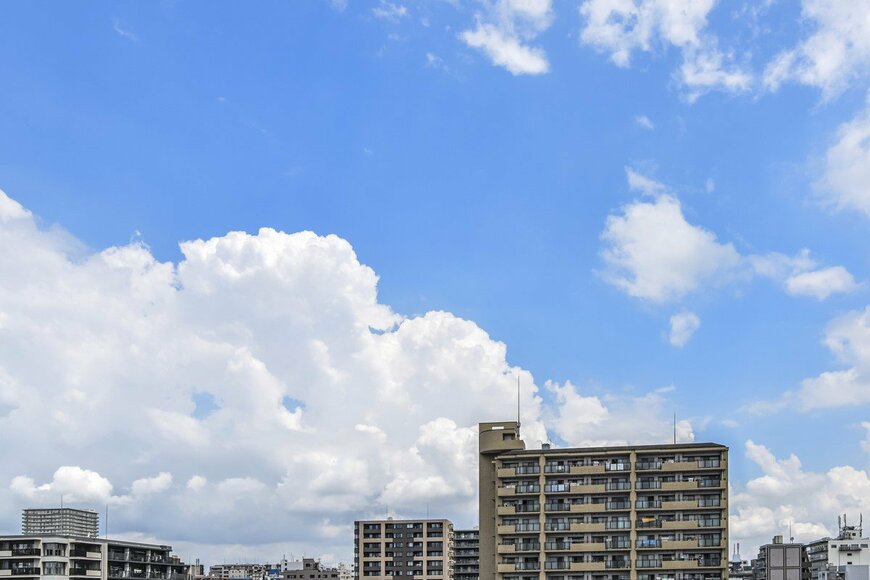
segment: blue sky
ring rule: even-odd
[[[179,242],[271,229],[337,235],[379,276],[377,301],[409,319],[442,310],[473,322],[507,347],[507,362],[531,372],[546,408],[563,404],[543,382],[572,383],[580,394],[614,404],[663,389],[660,416],[689,420],[697,438],[731,445],[733,482],[742,484],[767,472],[744,448],[750,439],[780,459],[796,453],[806,470],[820,474],[847,465],[866,475],[870,359],[859,317],[868,303],[870,212],[868,90],[867,1],[695,2],[636,0],[624,20],[608,0],[575,2],[447,0],[310,2],[181,2],[5,3],[0,24],[0,189],[35,216],[43,232],[58,227],[83,244],[73,261],[111,247],[144,244],[157,263],[183,262]],[[706,232],[708,237],[664,240],[661,252],[608,263],[606,249],[626,250],[626,237],[607,238],[608,218],[627,218],[630,208],[655,210],[676,201],[689,233]],[[847,391],[836,406],[795,403],[803,380],[851,368],[858,369],[850,385],[817,387]],[[679,347],[669,341],[671,316],[691,312],[701,324]],[[799,514],[783,509],[769,527],[745,531],[761,537],[788,518],[829,525],[834,514]],[[839,267],[837,281],[811,279],[812,290],[790,288],[796,276]],[[832,322],[846,317],[842,357],[823,343]],[[665,298],[640,285],[638,268],[664,276]],[[543,411],[540,419],[557,441],[570,442],[566,434]],[[627,220],[628,238],[659,247]],[[589,14],[597,9],[621,26],[597,26]],[[671,254],[698,242],[697,254],[687,262]],[[831,61],[829,51],[852,39],[844,59]],[[761,413],[746,409],[757,401],[785,402]],[[702,82],[680,71],[709,63]],[[674,271],[690,282],[686,290],[672,289]],[[47,480],[60,464],[33,467]],[[777,273],[762,273],[759,264],[775,262]],[[813,263],[796,264],[805,248]],[[23,499],[9,496],[7,514]],[[842,500],[852,509],[867,500]],[[746,499],[747,514],[760,504]]]

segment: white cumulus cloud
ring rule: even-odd
[[[786,279],[785,284],[787,292],[791,294],[806,295],[822,300],[834,293],[846,293],[855,291],[858,287],[852,275],[842,265],[823,269],[795,274]]]
[[[867,108],[853,119],[838,128],[836,141],[827,149],[824,165],[824,174],[816,185],[824,202],[835,209],[857,211],[870,219],[870,103]]]
[[[669,341],[671,345],[680,348],[685,346],[700,326],[701,322],[699,317],[695,313],[686,311],[675,314],[670,318],[670,324]]]
[[[539,35],[550,27],[553,19],[551,0],[496,0],[491,3],[487,3],[484,12],[477,14],[474,28],[460,33],[460,38],[469,46],[483,51],[495,65],[503,67],[515,75],[535,75],[549,72],[549,62],[543,49],[530,45]]]

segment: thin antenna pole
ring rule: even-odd
[[[676,413],[674,413],[673,418],[673,442],[675,446],[677,442],[676,423]]]
[[[106,504],[105,511],[105,535],[106,539],[108,539],[108,535],[109,527],[108,529],[109,521],[109,508],[108,504]]]
[[[521,388],[520,377],[518,373],[517,378],[517,418],[518,434],[517,438],[519,439],[519,434],[520,418],[521,414],[520,410],[521,400]]]

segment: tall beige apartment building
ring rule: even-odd
[[[728,574],[727,529],[727,447],[711,443],[582,448],[525,450],[517,422],[480,423],[479,509],[480,525],[480,580],[725,580]]]
[[[453,550],[453,524],[445,519],[400,520],[388,518],[383,520],[356,521],[354,528],[354,578],[358,580],[392,580],[399,577],[417,580],[453,580],[454,555]]]

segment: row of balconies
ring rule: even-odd
[[[631,529],[631,522],[626,522],[622,520],[611,522],[582,523],[578,522],[546,522],[543,530],[548,532],[559,531],[577,533],[588,533],[603,532],[607,530],[622,529]],[[669,530],[696,529],[701,527],[714,528],[724,527],[721,519],[707,519],[705,520],[657,520],[649,522],[639,521],[635,522],[637,528],[651,528]],[[497,532],[501,535],[524,533],[537,533],[541,531],[541,522],[526,522],[511,524],[501,524],[497,526]]]
[[[625,539],[625,541],[585,542],[548,541],[543,544],[544,551],[551,552],[598,552],[618,550],[631,550],[631,540]],[[650,549],[671,550],[714,548],[721,547],[721,540],[716,541],[704,538],[688,540],[635,540],[635,548],[642,550]],[[504,543],[497,545],[497,553],[501,554],[524,553],[535,553],[541,551],[541,543],[536,541],[528,542]]]
[[[585,475],[626,472],[631,471],[631,462],[611,462],[586,465],[576,465],[552,463],[546,463],[542,470],[540,464],[530,464],[511,466],[503,466],[497,469],[497,477],[509,477],[513,475],[539,475],[542,471],[546,474],[562,474]],[[723,470],[722,462],[717,459],[705,460],[673,462],[649,461],[639,461],[635,463],[635,470],[642,471],[681,472],[703,470]]]
[[[706,568],[720,568],[722,564],[722,559],[676,559],[672,560],[652,559],[635,559],[635,568],[640,569],[655,569],[680,570]],[[575,562],[564,560],[566,561],[547,561],[543,562],[545,570],[566,570],[574,572],[585,572],[604,571],[608,569],[630,568],[630,560],[616,560],[589,562]],[[538,570],[542,569],[541,562],[511,562],[511,563],[498,563],[498,572],[503,574],[519,571]]]
[[[602,494],[607,493],[628,491],[632,488],[629,482],[619,481],[603,483],[570,483],[548,484],[544,486],[544,493]],[[724,487],[722,479],[698,479],[690,481],[667,481],[647,480],[637,481],[634,489],[641,490],[686,491],[696,491],[700,489],[715,489]],[[512,486],[500,486],[497,490],[497,495],[501,496],[516,495],[540,495],[541,487],[538,483]]]

